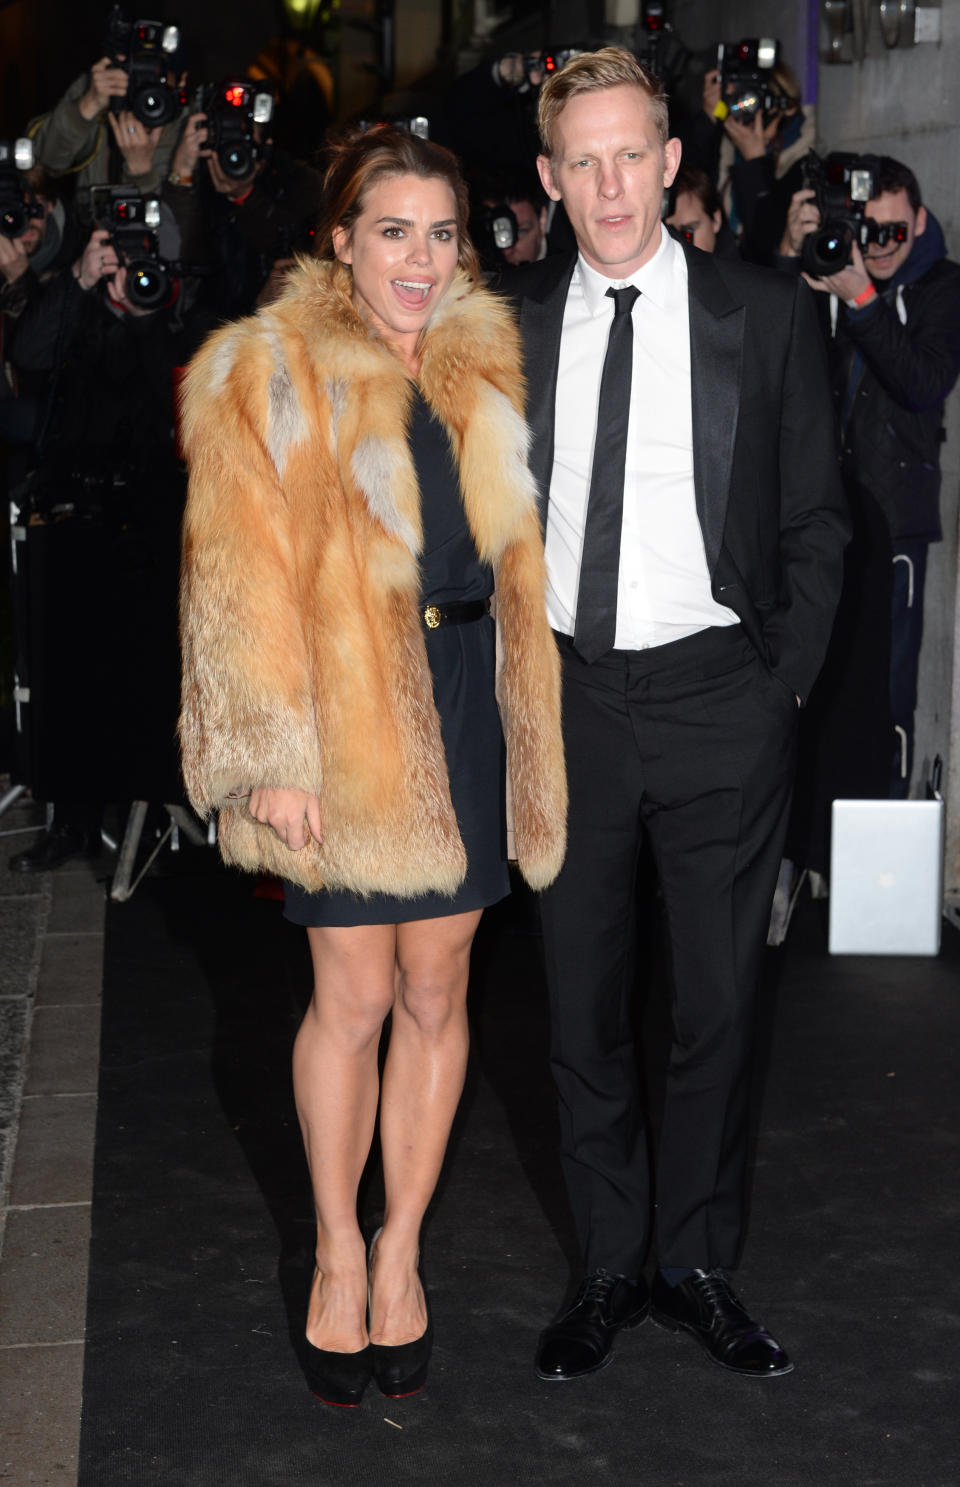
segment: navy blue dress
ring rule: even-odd
[[[425,631],[426,649],[441,726],[453,804],[468,863],[466,879],[453,897],[434,892],[413,898],[323,890],[311,894],[293,883],[285,882],[285,918],[305,926],[348,926],[386,924],[451,915],[491,905],[509,894],[505,818],[505,751],[495,693],[495,625],[487,615],[479,620]],[[421,494],[423,530],[421,569],[423,604],[485,599],[493,592],[492,570],[478,558],[461,501],[458,478],[447,435],[417,391],[413,404],[409,440]]]

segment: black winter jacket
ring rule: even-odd
[[[926,232],[916,239],[908,261],[888,286],[878,282],[879,297],[859,313],[840,305],[832,356],[833,385],[839,419],[844,476],[871,491],[887,517],[892,537],[937,540],[941,535],[939,503],[943,405],[960,372],[960,265],[946,259],[944,239],[938,223],[929,213]]]

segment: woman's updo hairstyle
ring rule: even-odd
[[[455,200],[459,267],[476,283],[482,277],[479,261],[467,232],[469,209],[468,191],[454,155],[442,146],[416,136],[399,126],[383,125],[363,130],[353,129],[329,142],[324,180],[324,205],[316,236],[315,254],[322,259],[334,259],[333,232],[340,227],[349,234],[363,210],[370,189],[380,180],[408,175],[424,179],[442,179],[450,188]]]

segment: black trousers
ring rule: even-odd
[[[797,704],[738,627],[714,628],[670,644],[636,652],[616,651],[588,666],[562,636],[564,726],[570,793],[568,851],[563,871],[542,900],[544,935],[552,1018],[551,1064],[559,1098],[562,1161],[586,1268],[638,1276],[648,1248],[652,1192],[631,1013],[637,939],[651,910],[637,902],[636,877],[644,831],[649,835],[665,905],[673,967],[673,1029],[655,1193],[658,1262],[664,1266],[731,1266],[738,1258],[743,1218],[749,1087],[757,983],[785,830],[794,765]]]

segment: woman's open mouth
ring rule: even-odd
[[[406,308],[416,309],[422,307],[426,302],[434,285],[433,281],[415,279],[391,280],[391,286],[395,295]]]

